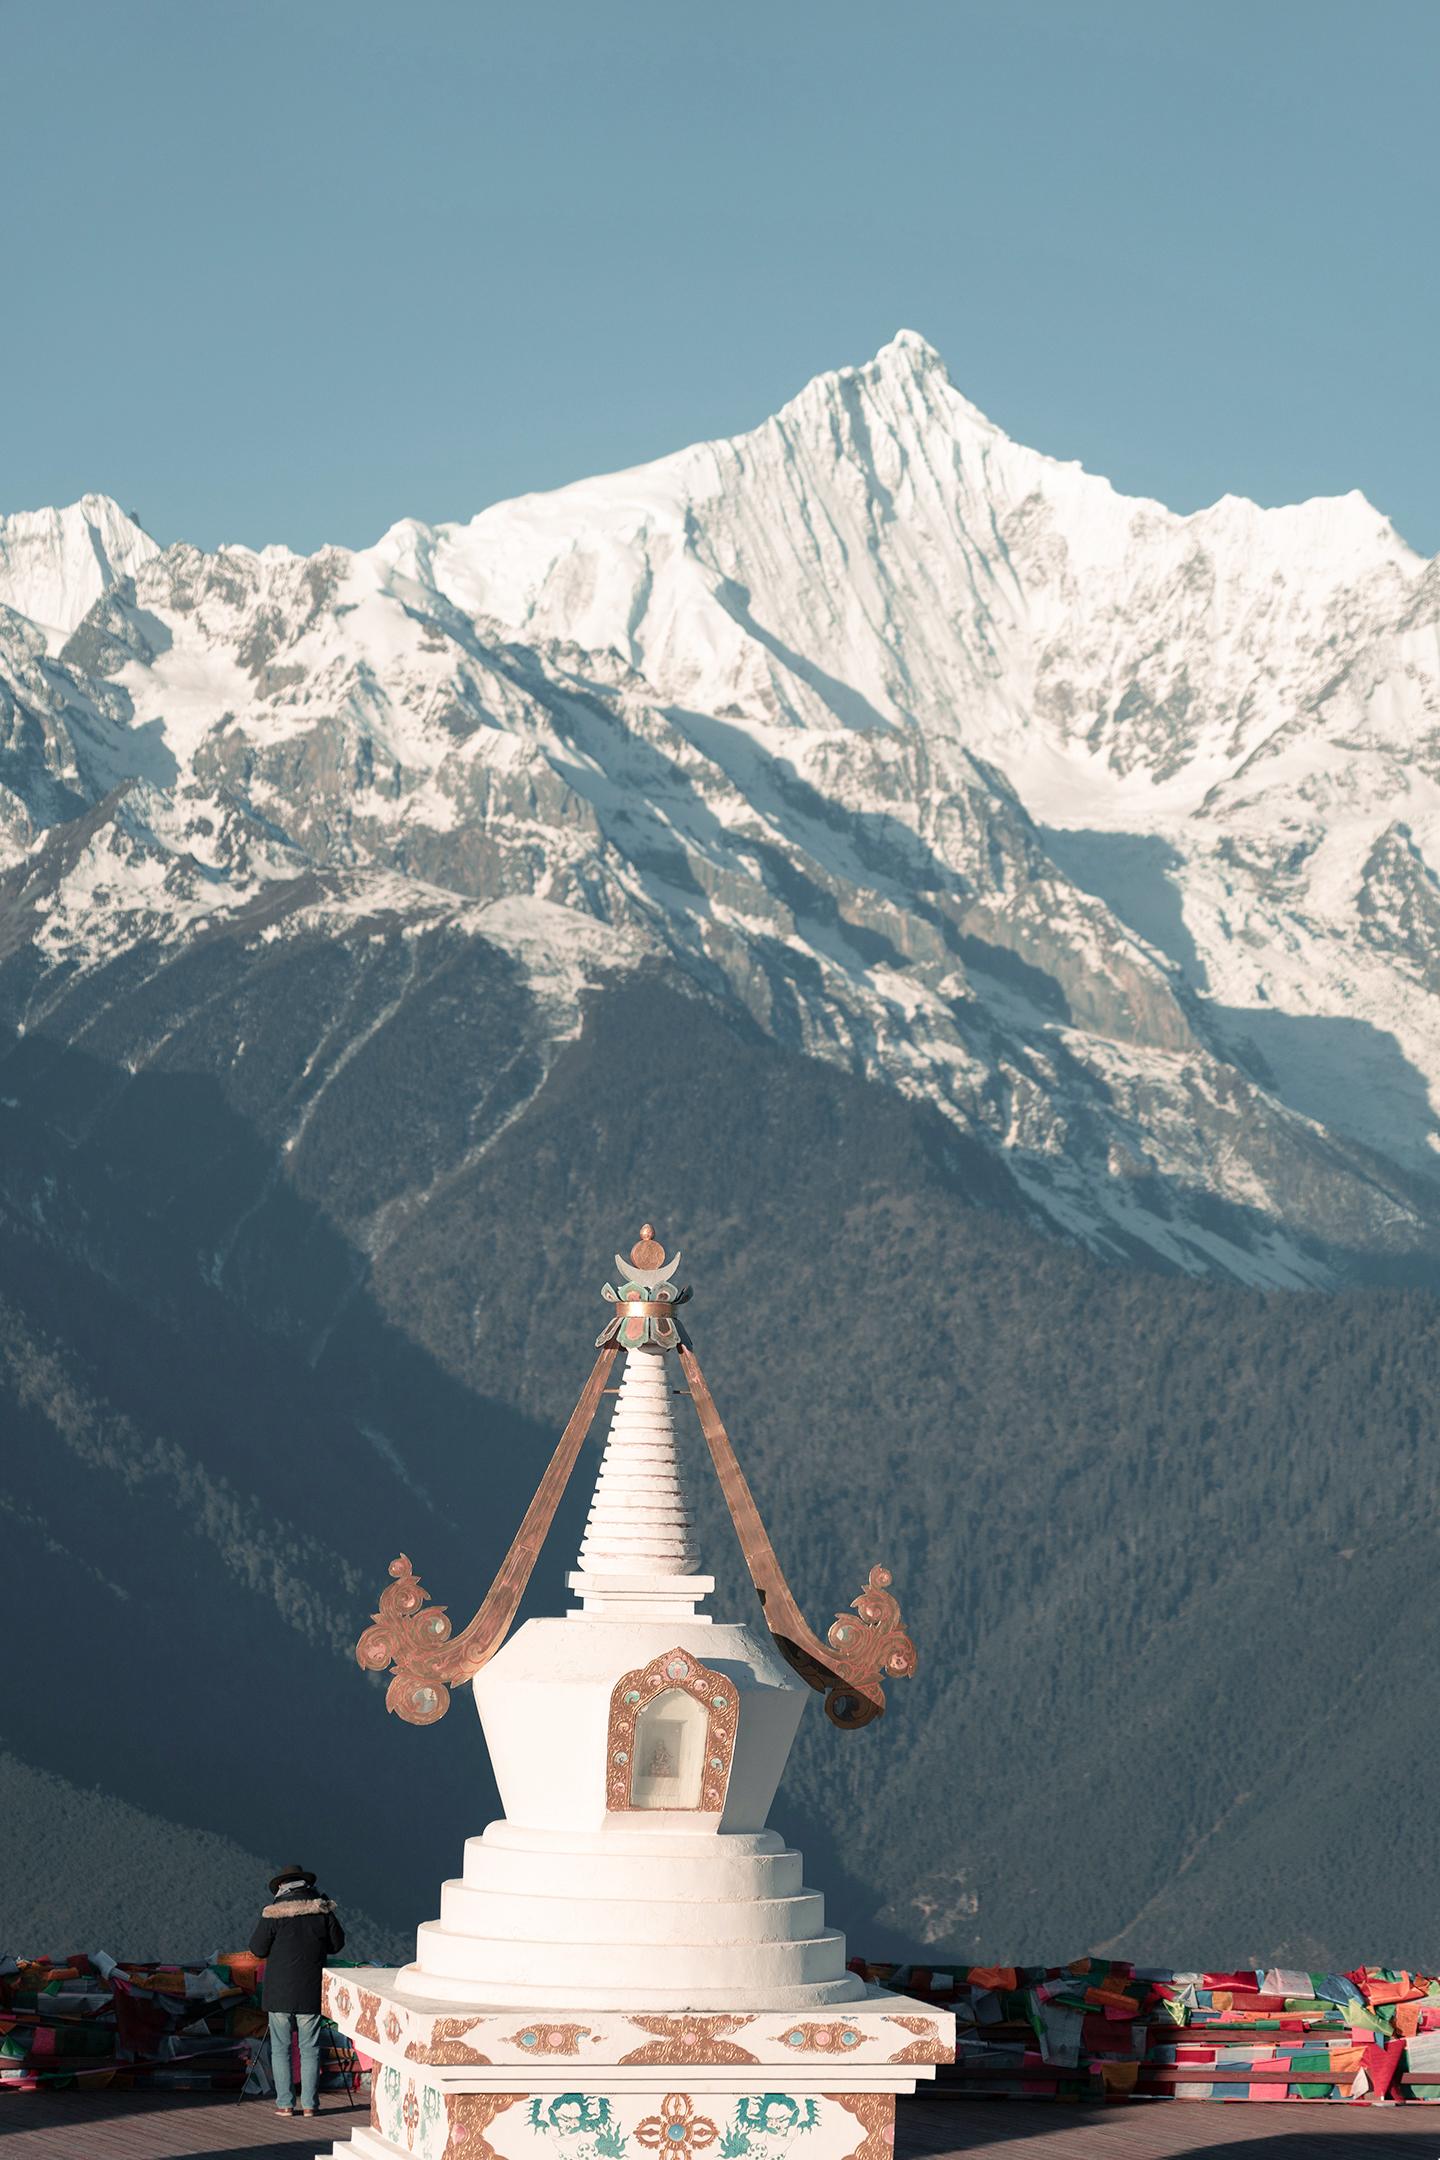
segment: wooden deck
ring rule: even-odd
[[[896,2160],[947,2160],[950,2155],[984,2154],[987,2160],[1210,2160],[1400,2160],[1440,2160],[1440,2108],[1359,2109],[1333,2105],[1180,2103],[1080,2108],[1053,2103],[948,2100],[926,2097],[901,2103]],[[0,2093],[0,2143],[4,2160],[221,2160],[221,2155],[248,2154],[251,2160],[297,2160],[300,2154],[327,2153],[368,2116],[364,2107],[346,2111],[332,2095],[316,2121],[277,2119],[267,2101],[212,2097]]]

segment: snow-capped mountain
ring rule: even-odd
[[[0,847],[6,897],[7,1019],[71,1039],[202,940],[227,934],[249,953],[316,933],[361,946],[377,922],[500,948],[526,987],[538,1084],[592,987],[656,965],[747,1015],[778,1042],[898,1088],[989,1149],[1028,1208],[1096,1246],[1281,1285],[1433,1266],[1440,1240],[1440,791],[1440,578],[1359,495],[1272,511],[1232,498],[1185,518],[1010,441],[957,392],[926,342],[904,332],[866,366],[820,377],[755,432],[434,528],[403,521],[366,551],[159,547],[106,500],[0,520]],[[295,1127],[351,1051],[337,1038],[296,1079]],[[138,1020],[114,1054],[134,1072],[166,1037]],[[391,1234],[393,1194],[368,1226],[372,1253]]]
[[[54,650],[103,594],[160,551],[157,544],[109,498],[91,494],[72,506],[0,517],[0,604],[32,620]]]

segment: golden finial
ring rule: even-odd
[[[631,1248],[630,1259],[633,1266],[641,1270],[652,1270],[663,1266],[666,1256],[664,1247],[656,1239],[653,1224],[647,1221],[642,1223],[639,1241]]]

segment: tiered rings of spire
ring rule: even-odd
[[[660,1348],[648,1347],[628,1353],[576,1569],[569,1577],[569,1586],[581,1595],[586,1613],[624,1612],[631,1617],[693,1616],[696,1603],[713,1589],[713,1577],[698,1574],[693,1529],[682,1484],[672,1407],[671,1369]],[[632,1317],[621,1324],[653,1328],[657,1323]]]

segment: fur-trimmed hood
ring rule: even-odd
[[[298,1893],[275,1896],[265,1907],[248,1943],[250,1954],[265,1961],[261,2005],[268,2012],[314,2015],[321,2010],[323,1968],[345,1945],[345,1932],[331,1899],[316,1892],[312,1883]]]

